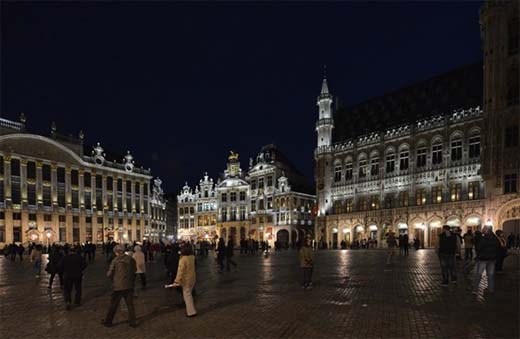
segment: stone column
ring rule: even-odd
[[[4,160],[4,183],[5,207],[5,225],[6,239],[5,237],[6,244],[13,243],[13,218],[12,214],[11,193],[11,155],[5,155]]]
[[[20,164],[20,183],[21,205],[21,237],[22,242],[30,241],[26,236],[28,229],[28,207],[27,184],[27,159],[21,159]]]

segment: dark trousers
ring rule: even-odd
[[[64,297],[65,303],[70,304],[72,299],[71,296],[73,286],[75,290],[75,296],[74,303],[76,304],[80,304],[81,300],[82,286],[82,277],[77,278],[65,277],[64,278]]]
[[[406,245],[403,247],[404,255],[404,256],[408,256],[409,254],[409,247],[410,246]]]
[[[456,281],[457,279],[455,263],[455,256],[454,254],[452,255],[440,255],[440,260],[442,276],[442,282],[444,283],[448,283],[450,279],[450,276],[452,281]]]
[[[495,272],[504,270],[503,269],[503,264],[505,257],[502,252],[501,254],[499,249],[499,252],[496,257]]]
[[[224,269],[224,257],[219,257],[221,256],[217,257],[218,263],[220,267],[220,271],[223,271]]]
[[[312,271],[313,271],[312,267],[304,267],[302,268],[303,272],[303,286],[306,287],[310,286],[310,285],[312,282]]]
[[[465,248],[465,259],[463,260],[472,260],[473,256],[473,249],[471,248]]]
[[[137,276],[140,276],[141,283],[141,287],[146,287],[146,277],[145,273],[136,273]]]
[[[52,287],[53,281],[56,275],[57,274],[58,274],[60,286],[61,288],[63,285],[63,273],[58,273],[54,272],[50,274],[49,287]]]
[[[236,263],[232,258],[233,257],[227,257],[226,264],[226,268],[229,272],[230,268],[230,264],[234,266],[236,268],[237,268],[237,264]]]
[[[129,290],[115,291],[112,293],[110,306],[106,317],[104,321],[106,324],[111,325],[116,312],[118,308],[120,302],[123,297],[128,308],[129,320],[130,325],[135,325],[136,323],[135,310],[133,300],[133,289],[127,289]]]

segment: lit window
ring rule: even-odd
[[[458,201],[460,200],[461,190],[461,184],[459,183],[452,183],[450,187],[450,193],[451,201]]]
[[[468,182],[468,199],[470,200],[479,199],[480,194],[479,190],[480,184],[478,181]]]
[[[442,187],[440,186],[435,186],[437,187],[432,187],[432,203],[441,203],[442,201]]]
[[[426,192],[424,188],[422,188],[416,190],[416,205],[424,205],[426,202]]]
[[[407,191],[403,191],[399,193],[399,206],[402,207],[407,207],[409,203],[409,195]]]

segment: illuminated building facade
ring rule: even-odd
[[[150,219],[149,183],[151,179],[150,171],[136,166],[130,151],[121,161],[107,159],[105,152],[99,142],[88,155],[84,154],[83,135],[81,131],[78,139],[58,134],[54,123],[49,137],[29,133],[25,127],[25,118],[22,114],[19,123],[0,118],[0,246],[13,242],[25,243],[31,241],[46,243],[60,242],[75,243],[89,241],[96,243],[112,240],[119,242],[129,242],[142,239]]]
[[[164,239],[166,237],[167,227],[167,201],[165,198],[163,190],[161,186],[163,181],[158,178],[155,178],[152,190],[152,195],[150,201],[150,218],[149,227],[145,227],[145,237],[149,240],[153,242],[157,242],[161,239]]]
[[[316,126],[318,140],[315,152],[316,170],[315,174],[319,209],[316,228],[316,238],[335,248],[343,239],[348,243],[354,240],[367,239],[377,240],[380,247],[385,246],[384,237],[389,230],[399,233],[407,232],[411,238],[418,238],[424,246],[435,246],[442,224],[461,228],[463,232],[487,223],[507,231],[520,231],[520,202],[518,178],[520,173],[519,127],[520,123],[518,55],[519,31],[517,1],[485,2],[481,12],[481,21],[484,56],[484,72],[481,64],[468,66],[364,102],[358,105],[332,112],[333,98],[329,91],[327,80],[323,80],[321,92],[318,98],[319,116]],[[391,121],[400,125],[384,124]]]

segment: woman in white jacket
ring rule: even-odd
[[[146,287],[146,275],[145,277],[146,270],[144,253],[142,251],[140,246],[138,245],[137,244],[134,248],[134,252],[132,256],[136,263],[136,275],[140,276],[142,289]]]

